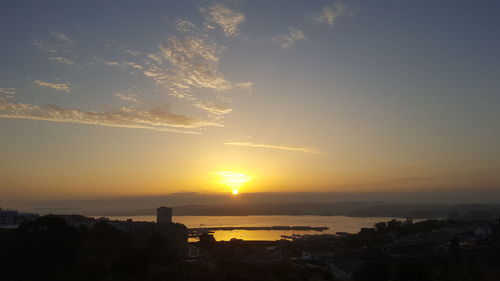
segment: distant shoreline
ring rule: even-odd
[[[172,206],[174,216],[232,216],[236,217],[251,216],[320,216],[325,217],[342,216],[356,218],[383,218],[442,219],[449,218],[453,219],[476,220],[489,219],[500,216],[500,204],[461,204],[457,205],[441,204],[388,203],[384,202],[333,202],[329,203],[307,202],[273,203],[256,203],[197,205],[171,205],[162,202],[146,207],[130,207],[126,209],[121,206],[85,206],[61,209],[41,208],[32,211],[44,214],[50,213],[59,214],[78,214],[95,217],[106,216],[154,216],[156,212],[156,206]]]
[[[268,216],[266,217],[277,216],[305,217],[311,216],[320,217],[338,217],[361,218],[392,218],[405,219],[410,218],[403,216],[359,216],[337,215],[325,215],[303,214],[296,215],[280,214],[266,214],[252,215],[254,214],[246,215],[198,215],[200,214],[192,215],[175,215],[174,213],[174,217],[261,217]],[[94,218],[109,217],[137,217],[152,216],[156,216],[156,214],[149,214],[147,215],[107,215],[89,216]],[[446,219],[443,217],[427,217],[425,218],[417,218],[420,219]]]

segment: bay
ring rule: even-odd
[[[381,221],[388,221],[394,218],[386,217],[357,217],[335,216],[173,216],[173,222],[185,224],[187,228],[212,227],[253,227],[276,226],[302,226],[321,227],[325,226],[330,229],[321,232],[309,230],[305,231],[291,230],[234,230],[214,231],[214,236],[217,241],[228,241],[233,238],[248,240],[278,240],[283,236],[311,234],[333,233],[338,232],[357,233],[361,228],[368,227],[373,227],[374,224]],[[151,215],[149,216],[107,216],[111,220],[122,220],[131,219],[134,221],[143,221],[154,222],[157,216]]]

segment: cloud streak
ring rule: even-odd
[[[141,101],[139,97],[135,94],[131,93],[123,93],[117,92],[119,93],[115,93],[114,96],[124,101],[126,101],[136,103],[140,103]]]
[[[254,84],[253,82],[239,82],[241,83],[236,83],[235,86],[243,90],[249,90],[253,88]]]
[[[275,145],[273,144],[264,144],[245,142],[225,142],[224,145],[241,146],[248,147],[261,148],[274,149],[292,151],[308,153],[316,154],[320,154],[323,153],[319,150],[311,147],[303,146],[296,146],[280,144]]]
[[[49,61],[50,60],[61,63],[68,65],[73,65],[76,63],[72,60],[61,56],[58,56],[54,57],[49,57]]]
[[[245,21],[245,15],[242,13],[231,9],[222,4],[218,3],[213,3],[207,7],[200,7],[199,9],[205,16],[206,22],[213,23],[219,25],[222,29],[226,36],[235,36],[239,34],[239,25]]]
[[[202,101],[196,104],[195,103],[195,107],[202,109],[216,115],[220,115],[229,113],[233,110],[232,109],[229,105],[229,103],[224,101]]]
[[[39,40],[37,39],[33,40],[33,45],[40,50],[50,56],[47,58],[52,61],[68,65],[77,65],[75,61],[75,57],[70,49],[75,46],[75,41],[65,34],[57,31],[53,31],[49,33],[52,38],[48,38],[47,40]]]
[[[188,102],[195,107],[205,110],[211,113],[222,114],[228,113],[232,110],[230,109],[228,99],[211,100],[207,100],[209,94],[216,93],[219,97],[224,92],[234,88],[234,84],[225,79],[224,75],[218,70],[219,57],[224,48],[207,36],[200,33],[193,24],[187,21],[179,21],[177,24],[179,29],[189,34],[183,37],[173,37],[169,38],[167,43],[159,46],[159,52],[148,55],[146,62],[144,66],[143,74],[147,77],[154,80],[156,84],[160,85],[168,89],[170,95]]]
[[[338,19],[342,16],[346,15],[348,12],[348,6],[345,4],[340,2],[336,2],[329,5],[325,5],[322,9],[322,11],[314,16],[314,20],[318,23],[329,24],[327,25],[333,26]]]
[[[65,34],[61,32],[56,31],[52,31],[51,33],[50,31],[50,35],[62,42],[70,45],[74,45],[75,43],[75,41]]]
[[[169,46],[160,46],[162,59],[166,60],[172,67],[171,71],[164,77],[174,86],[181,89],[188,89],[192,87],[199,88],[204,88],[221,91],[227,90],[231,88],[231,83],[224,78],[222,74],[218,71],[219,54],[223,48],[216,43],[196,36],[188,36],[181,39],[174,37],[169,39]]]
[[[69,84],[70,83],[55,83],[38,80],[35,80],[34,83],[41,87],[50,88],[58,91],[67,92],[67,93],[71,92],[71,88]]]
[[[2,98],[7,99],[12,98],[15,94],[15,89],[13,88],[0,88],[0,99]]]
[[[223,96],[231,89],[246,90],[251,90],[253,83],[247,81],[238,83],[234,83],[226,79],[223,73],[219,70],[220,56],[225,47],[219,44],[206,33],[206,29],[200,28],[188,20],[178,20],[175,24],[177,29],[182,35],[169,37],[166,41],[158,46],[158,51],[153,53],[145,53],[141,64],[127,62],[107,61],[95,58],[100,63],[119,68],[127,68],[140,71],[144,76],[154,81],[156,85],[166,88],[169,95],[179,99],[195,108],[203,110],[216,117],[217,120],[221,120],[224,114],[232,112],[231,103],[233,99]]]
[[[143,68],[143,66],[134,62],[125,61],[121,62],[115,61],[105,61],[98,59],[97,60],[97,61],[104,64],[108,66],[115,67],[122,69],[130,68],[133,69],[138,70],[142,70]]]
[[[306,39],[303,33],[300,29],[290,28],[289,32],[288,34],[284,34],[278,35],[273,37],[272,40],[280,44],[282,48],[287,48],[294,44],[296,40],[297,41]]]
[[[23,103],[15,103],[8,100],[12,97],[0,96],[0,117],[7,118],[25,119],[84,124],[116,127],[133,128],[139,128],[160,131],[183,133],[199,134],[199,132],[184,129],[197,129],[209,126],[221,126],[214,122],[192,117],[176,114],[169,111],[165,106],[157,105],[147,108],[132,107],[106,108],[106,110],[100,112],[94,111],[86,111],[78,109],[73,109],[51,104],[39,105]]]

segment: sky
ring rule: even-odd
[[[500,1],[429,0],[331,1],[308,0],[146,1],[133,0],[43,1],[1,0],[0,8],[0,203],[16,200],[53,200],[118,196],[147,196],[177,193],[228,193],[295,192],[354,192],[500,189]]]

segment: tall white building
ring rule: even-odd
[[[171,223],[172,221],[172,208],[168,207],[160,207],[158,208],[157,209],[157,223]]]

